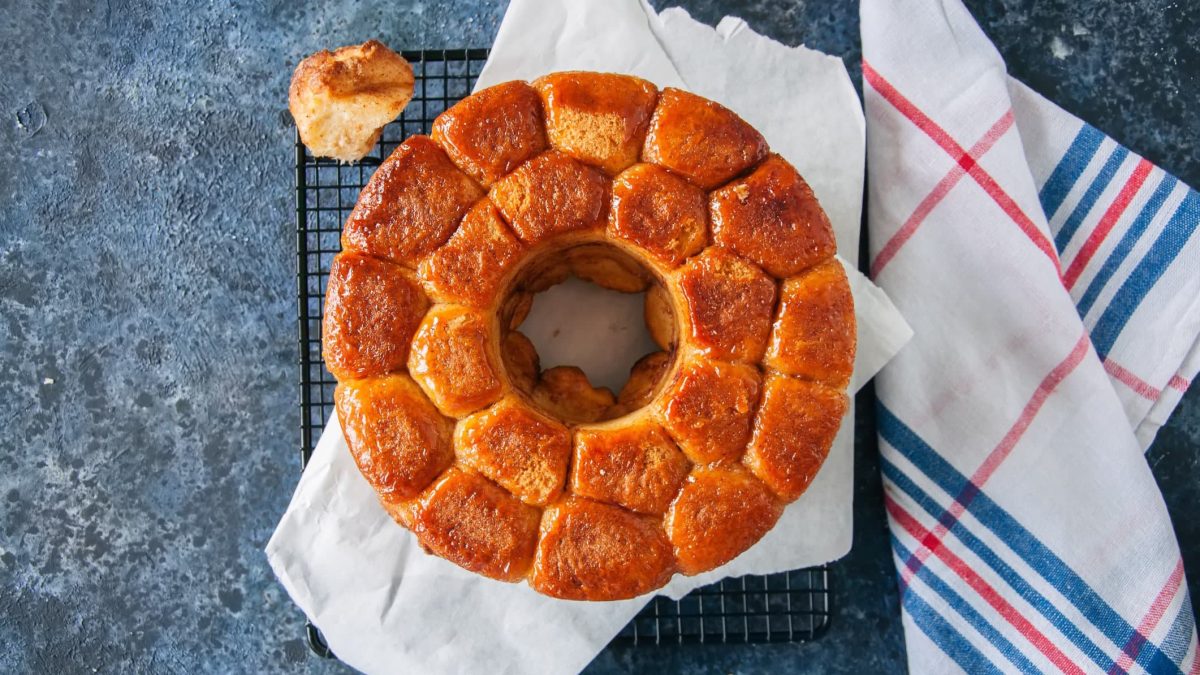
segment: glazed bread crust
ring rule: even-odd
[[[574,600],[617,600],[653,592],[677,573],[698,574],[727,563],[760,540],[817,476],[844,416],[856,345],[853,302],[828,219],[805,180],[747,122],[714,101],[623,75],[571,72],[483,89],[441,114],[430,137],[410,136],[374,173],[346,224],[329,280],[323,337],[326,362],[339,381],[335,399],[346,439],[360,469],[396,522],[412,530],[426,550],[476,573],[504,581],[526,581],[540,593]],[[537,293],[572,275],[625,293],[646,292],[646,324],[660,349],[637,362],[620,393],[592,386],[583,371],[568,365],[542,370],[534,345],[518,329]]]

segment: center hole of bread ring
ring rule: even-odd
[[[607,244],[595,243],[544,251],[532,259],[516,275],[500,311],[501,349],[505,366],[515,387],[542,410],[569,423],[587,423],[614,419],[643,408],[658,393],[674,359],[675,317],[660,279],[633,257]]]

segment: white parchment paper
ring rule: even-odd
[[[293,599],[321,629],[335,653],[348,665],[369,672],[463,673],[573,673],[585,666],[649,599],[605,603],[561,601],[541,596],[525,586],[491,581],[421,551],[414,538],[389,518],[354,464],[335,419],[330,422],[266,550],[270,565]],[[804,173],[832,220],[855,297],[859,347],[852,387],[855,392],[901,348],[912,332],[882,291],[855,270],[860,220],[865,137],[862,110],[841,60],[803,47],[790,48],[756,34],[738,19],[725,18],[715,30],[672,8],[659,15],[638,0],[512,0],[477,87],[515,79],[531,79],[555,70],[586,69],[636,74],[663,86],[681,86],[723,103],[757,126],[774,148]],[[837,559],[850,550],[853,480],[853,414],[846,417],[829,457],[808,491],[786,510],[778,525],[754,547],[726,566],[697,577],[676,577],[664,592],[678,598],[695,587],[728,576],[789,570]],[[521,330],[538,335],[539,351],[554,351],[553,340],[578,341],[553,306],[543,306]],[[640,321],[636,313],[616,311],[615,316]],[[567,292],[558,303],[576,302]]]

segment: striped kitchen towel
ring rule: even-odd
[[[958,0],[861,1],[864,91],[868,133],[868,210],[872,277],[889,293],[915,330],[915,338],[877,378],[878,414],[886,502],[899,578],[910,669],[914,672],[1198,672],[1194,619],[1177,542],[1160,493],[1142,453],[1200,368],[1197,339],[1200,329],[1200,201],[1197,193],[1007,76],[1002,58]]]
[[[1011,78],[1009,84],[1016,124],[1060,260],[1064,286],[1068,289],[1143,449],[1147,448],[1200,369],[1200,238],[1193,236],[1200,221],[1200,193]]]

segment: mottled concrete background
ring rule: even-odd
[[[284,96],[291,69],[305,53],[376,36],[395,47],[488,46],[503,12],[503,2],[180,2],[155,6],[118,1],[9,2],[0,9],[0,367],[0,671],[9,672],[333,672],[342,667],[310,657],[299,635],[303,619],[271,576],[261,551],[296,482],[298,432],[291,132]],[[968,0],[1016,75],[1189,182],[1200,186],[1200,89],[1199,20],[1184,2]],[[885,539],[868,406],[862,406],[857,548],[837,569],[837,614],[830,634],[809,646],[612,649],[597,658],[595,672],[664,668],[709,672],[787,670],[862,672],[899,669],[903,661],[894,579]],[[855,2],[767,0],[751,2],[683,1],[696,17],[711,23],[727,13],[741,14],[759,32],[843,55],[857,74],[859,52]],[[1193,583],[1200,578],[1200,520],[1191,517],[1197,496],[1200,397],[1193,391],[1149,455],[1170,501]]]

